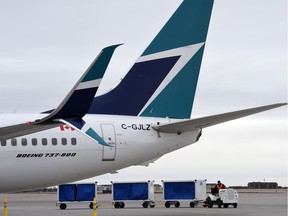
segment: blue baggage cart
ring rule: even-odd
[[[58,186],[58,188],[57,192],[58,198],[57,205],[59,205],[59,208],[63,210],[67,208],[67,203],[73,203],[78,202],[76,203],[83,202],[88,202],[91,209],[93,208],[93,199],[98,197],[97,196],[97,183],[81,183],[77,184],[63,184]]]
[[[151,208],[155,207],[154,198],[154,181],[147,181],[145,182],[111,182],[112,184],[112,193],[113,199],[112,197],[113,203],[115,208],[124,208],[125,206],[125,202],[134,201],[143,201],[142,205],[144,209],[150,206]]]
[[[163,198],[165,202],[165,207],[168,208],[173,204],[176,208],[180,207],[180,202],[178,201],[189,201],[190,203],[190,207],[193,208],[200,202],[203,202],[206,198],[206,180],[195,180],[191,181],[162,181],[163,185]]]

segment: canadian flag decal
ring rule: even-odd
[[[61,125],[60,128],[61,131],[74,131],[75,129],[73,127],[66,125]]]

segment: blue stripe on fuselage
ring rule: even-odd
[[[96,97],[93,101],[88,112],[88,113],[93,114],[95,113],[100,114],[129,115],[138,115],[141,110],[146,103],[172,68],[181,56],[174,56],[165,58],[136,63],[130,70],[119,85],[114,89],[110,92],[104,95]]]

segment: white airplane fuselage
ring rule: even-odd
[[[153,125],[172,122],[176,120],[165,118],[135,117],[131,116],[86,115],[84,119],[111,147],[104,146],[68,126],[62,126],[52,129],[1,142],[0,149],[0,192],[17,191],[31,188],[39,188],[83,179],[111,172],[133,165],[141,164],[158,158],[167,153],[196,142],[198,140],[201,129],[180,134],[172,133],[159,133],[150,126]],[[5,125],[0,126],[7,126],[7,123],[13,124],[27,120],[27,115],[22,115],[16,114],[6,115],[2,114]],[[30,119],[35,119],[43,117],[43,115],[29,115]]]

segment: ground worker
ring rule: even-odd
[[[218,193],[220,189],[225,189],[226,188],[224,184],[222,184],[220,180],[218,180],[216,186]]]

